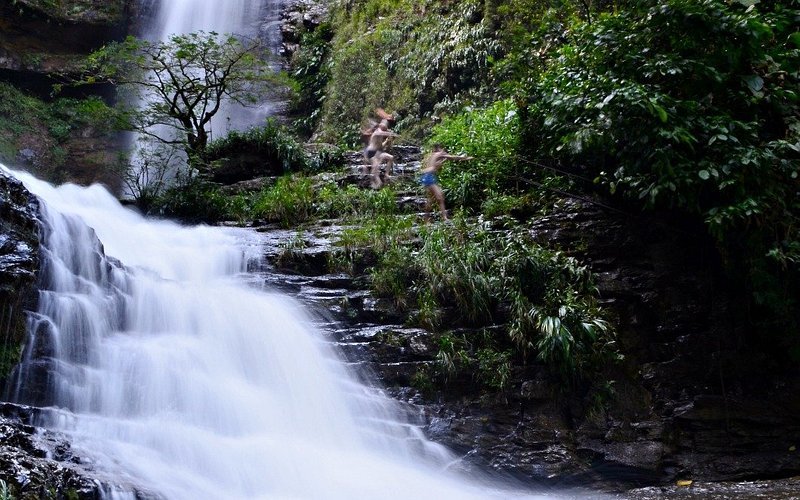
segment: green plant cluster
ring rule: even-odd
[[[393,298],[399,306],[415,311],[414,316],[420,325],[438,330],[444,325],[485,329],[484,335],[442,345],[441,366],[448,371],[478,363],[495,370],[482,370],[490,386],[505,385],[509,377],[502,374],[511,361],[521,362],[533,355],[569,382],[579,381],[600,369],[617,356],[613,330],[597,302],[597,293],[588,270],[574,259],[536,244],[522,227],[514,225],[504,228],[494,228],[480,218],[473,222],[458,216],[452,225],[425,226],[416,239],[402,226],[399,233],[389,226],[377,249],[378,260],[371,272],[372,287],[377,294]],[[379,234],[378,228],[371,228],[370,234]],[[488,327],[506,325],[501,329]]]
[[[452,205],[480,210],[483,203],[494,203],[498,196],[522,193],[528,186],[524,185],[519,189],[519,177],[526,171],[531,170],[529,165],[521,161],[518,155],[519,145],[519,121],[516,105],[510,100],[501,100],[484,109],[468,109],[457,115],[446,119],[440,124],[434,127],[429,142],[442,144],[449,153],[470,155],[475,159],[465,163],[449,163],[441,171],[440,180],[447,193],[447,199]]]
[[[263,162],[280,166],[280,171],[287,172],[295,172],[308,168],[310,160],[302,145],[293,134],[273,120],[269,120],[264,126],[251,128],[243,132],[232,131],[222,138],[211,142],[205,149],[203,153],[203,160],[210,164],[218,160],[243,153],[257,157]]]
[[[196,175],[190,178],[182,177],[172,186],[156,197],[147,210],[151,214],[176,218],[186,222],[214,223],[225,220],[243,223],[257,221],[272,222],[286,228],[296,227],[314,220],[335,218],[341,222],[355,224],[355,228],[344,230],[355,246],[369,246],[377,243],[372,236],[386,233],[380,230],[373,232],[375,221],[393,220],[392,216],[402,213],[397,204],[394,188],[388,187],[378,191],[361,189],[351,185],[340,188],[334,180],[311,176],[304,172],[280,176],[274,182],[253,193],[230,195],[223,194],[219,185],[208,181],[205,177]]]
[[[211,183],[199,176],[180,176],[174,184],[155,195],[146,210],[151,214],[180,220],[184,222],[195,224],[200,223],[212,223],[231,218],[239,206],[240,200],[223,195],[216,184]]]
[[[313,212],[314,189],[310,178],[302,176],[283,176],[277,180],[275,185],[260,192],[255,199],[252,213],[255,219],[265,219],[271,221],[279,222],[282,227],[292,227],[309,220]]]
[[[294,83],[294,96],[291,112],[299,117],[294,124],[300,133],[311,136],[318,123],[325,98],[325,89],[330,80],[329,56],[331,40],[333,36],[333,31],[330,23],[324,22],[314,29],[303,33],[298,49],[293,55],[290,63],[291,69],[290,77]]]

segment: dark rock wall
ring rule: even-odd
[[[721,268],[719,255],[704,230],[667,217],[627,215],[571,201],[553,221],[543,220],[537,224],[542,236],[570,248],[577,248],[596,274],[600,292],[608,308],[617,314],[621,347],[626,355],[625,371],[617,375],[616,395],[606,411],[581,423],[577,434],[578,449],[594,460],[604,460],[653,472],[664,479],[691,475],[713,480],[784,476],[800,473],[800,455],[793,448],[800,439],[800,377],[797,370],[775,369],[759,342],[746,328],[748,296]]]
[[[0,68],[17,71],[45,74],[72,71],[82,56],[98,48],[109,41],[123,37],[127,32],[130,0],[114,0],[102,1],[80,0],[49,2],[38,0],[20,0],[16,2],[4,2],[0,7]]]
[[[722,272],[716,250],[703,232],[675,220],[628,215],[569,199],[553,215],[534,221],[533,232],[543,243],[560,247],[588,263],[595,274],[604,306],[615,316],[620,346],[625,358],[620,368],[609,367],[607,391],[565,394],[546,375],[531,367],[517,374],[513,388],[505,395],[488,397],[467,392],[444,395],[438,405],[431,406],[432,436],[472,453],[473,459],[524,477],[570,483],[608,485],[650,484],[688,478],[716,481],[764,477],[788,477],[800,473],[800,377],[796,371],[776,370],[754,344],[745,327],[747,297]]]
[[[35,311],[37,296],[36,282],[39,265],[39,247],[38,200],[25,189],[20,182],[0,171],[0,394],[10,371],[18,362],[26,336],[27,315],[29,311]]]

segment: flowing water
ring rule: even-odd
[[[169,222],[148,220],[121,206],[103,187],[52,186],[20,172],[12,173],[43,200],[42,279],[39,310],[31,322],[31,340],[16,374],[12,400],[49,406],[41,425],[68,434],[74,449],[119,482],[110,498],[132,498],[134,489],[170,499],[323,499],[451,499],[523,497],[527,494],[499,490],[493,483],[474,484],[456,472],[458,460],[442,447],[424,439],[419,429],[407,422],[395,401],[357,382],[296,302],[254,284],[251,272],[259,268],[260,243],[256,232],[210,227],[183,227]]]
[[[239,35],[246,38],[259,40],[268,64],[275,70],[280,69],[281,64],[278,55],[281,45],[280,22],[281,11],[288,2],[284,0],[139,0],[147,4],[153,4],[145,10],[154,12],[140,36],[152,40],[168,40],[171,35],[184,34],[200,31]],[[266,118],[279,112],[284,105],[283,99],[277,95],[267,96],[255,106],[246,107],[233,103],[226,103],[212,120],[210,130],[212,139],[221,137],[230,130],[241,130],[251,126],[263,124]]]

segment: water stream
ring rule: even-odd
[[[169,222],[148,220],[125,208],[102,187],[52,186],[20,172],[12,173],[43,200],[43,277],[39,309],[31,324],[31,339],[15,378],[12,400],[48,407],[41,425],[68,434],[74,449],[119,482],[112,498],[133,498],[135,489],[171,499],[341,498],[400,499],[452,499],[528,497],[530,493],[511,493],[485,480],[480,485],[458,474],[458,458],[442,447],[426,440],[418,428],[408,422],[397,404],[380,391],[361,385],[313,326],[306,312],[289,298],[254,285],[249,273],[260,268],[260,240],[256,232],[212,227],[183,227]]]

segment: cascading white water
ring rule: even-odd
[[[169,222],[148,220],[121,206],[103,187],[51,186],[26,174],[12,172],[43,200],[44,246],[42,254],[44,280],[26,359],[17,372],[16,397],[22,402],[43,388],[28,386],[33,380],[47,380],[44,403],[53,406],[44,424],[69,435],[75,449],[93,459],[97,468],[140,490],[170,499],[337,499],[432,499],[507,498],[524,494],[498,491],[494,486],[473,484],[446,468],[455,458],[441,447],[423,439],[418,429],[404,420],[396,405],[379,392],[360,385],[324,342],[302,310],[288,298],[245,284],[246,271],[260,252],[256,232],[208,227],[182,227]],[[130,486],[118,488],[113,498],[133,498]],[[47,376],[35,376],[43,368]]]
[[[218,0],[168,0],[159,3],[154,21],[149,29],[150,35],[162,40],[175,33],[189,33],[200,30],[222,33],[242,33],[244,29],[249,32],[254,31],[253,23],[259,19],[261,11],[263,0],[226,0],[222,3]]]

